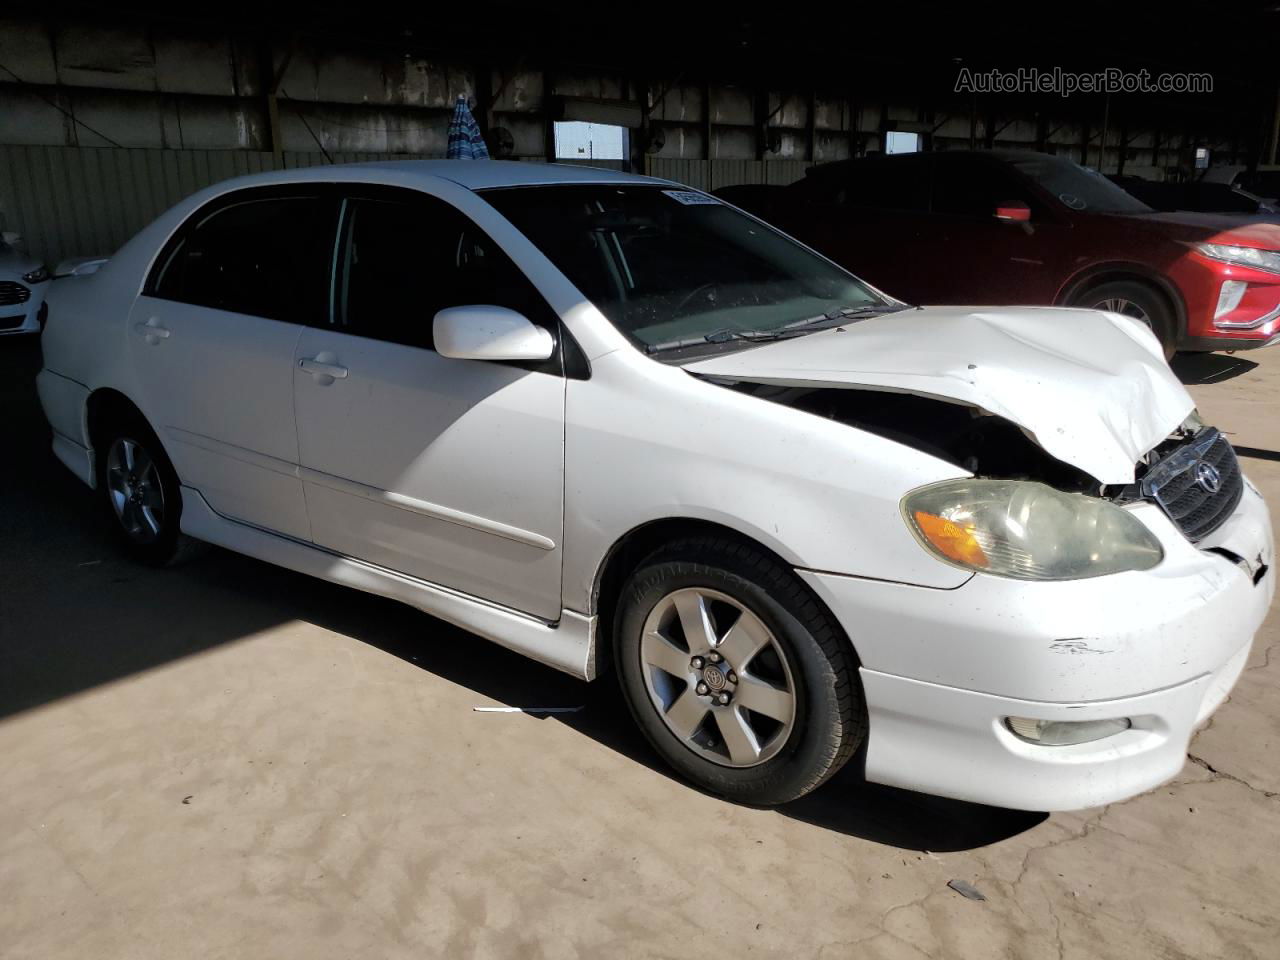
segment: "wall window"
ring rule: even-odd
[[[628,127],[579,121],[558,121],[554,123],[555,155],[557,159],[578,160],[625,160],[628,156]]]
[[[889,131],[886,135],[886,141],[885,154],[913,153],[921,151],[921,134],[912,132]]]

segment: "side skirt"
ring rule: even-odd
[[[320,579],[400,601],[517,652],[583,680],[596,679],[595,632],[596,618],[565,609],[558,623],[552,623],[437,585],[241,523],[216,514],[196,489],[183,486],[182,531],[192,537]]]

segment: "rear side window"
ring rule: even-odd
[[[431,349],[433,320],[437,311],[454,306],[489,304],[510,308],[555,332],[555,315],[520,269],[465,216],[444,201],[425,196],[401,199],[351,199],[346,206],[338,261],[335,322],[350,333]]]
[[[922,155],[890,159],[853,160],[814,168],[801,180],[787,188],[804,202],[824,207],[926,212],[929,200],[929,157]]]
[[[907,157],[851,164],[839,201],[842,205],[853,208],[924,212],[928,209],[929,195],[929,156],[919,155]]]
[[[149,295],[220,310],[297,323],[323,323],[327,320],[329,268],[336,211],[335,201],[320,197],[292,196],[231,200],[211,212],[199,211],[184,227],[174,244],[167,250],[149,284]]]

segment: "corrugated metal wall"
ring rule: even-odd
[[[802,160],[710,160],[652,157],[646,157],[646,164],[649,175],[673,180],[705,190],[714,190],[720,187],[739,184],[765,183],[784,185],[802,178],[806,169],[813,163]]]
[[[171,205],[203,187],[236,176],[274,169],[271,153],[224,150],[177,150],[49,147],[0,145],[0,214],[6,230],[21,233],[25,249],[51,266],[66,257],[108,254]],[[321,153],[284,153],[284,166],[290,168],[326,163]],[[397,159],[394,154],[331,154],[336,163]]]
[[[6,230],[20,232],[25,248],[51,266],[68,257],[108,254],[170,206],[203,187],[231,177],[273,169],[271,153],[228,150],[174,150],[0,145],[0,217]],[[699,160],[648,158],[649,173],[708,190],[736,183],[788,183],[802,176],[808,164],[803,161]],[[397,154],[331,153],[334,162],[343,163],[408,158]],[[285,152],[285,168],[326,164],[323,154]],[[596,166],[621,167],[621,163],[600,162]]]

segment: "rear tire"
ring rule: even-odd
[[[114,540],[126,554],[136,561],[155,566],[167,566],[177,554],[180,543],[181,492],[178,478],[157,437],[139,414],[121,414],[105,424],[95,439],[95,456],[99,497]]]
[[[1177,340],[1176,324],[1173,311],[1164,295],[1149,285],[1133,281],[1113,281],[1091,288],[1076,298],[1074,305],[1117,313],[1134,318],[1148,326],[1160,341],[1166,361],[1170,361],[1176,352]]]
[[[851,757],[867,735],[866,713],[854,655],[835,620],[788,567],[760,550],[726,538],[694,538],[671,544],[643,561],[624,586],[615,623],[615,651],[625,698],[641,730],[669,764],[699,787],[732,800],[755,805],[780,804],[805,795],[834,775]]]

